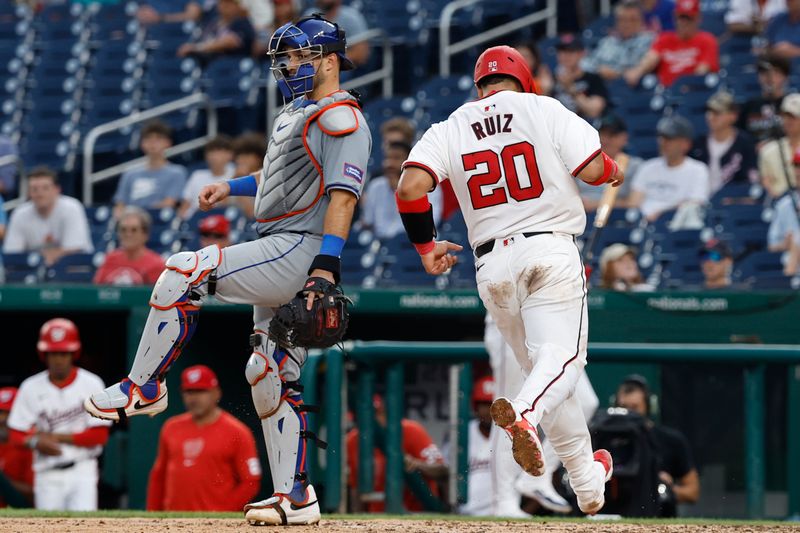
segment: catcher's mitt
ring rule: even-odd
[[[292,300],[278,309],[269,326],[269,333],[279,345],[286,347],[326,348],[341,342],[346,331],[349,320],[348,304],[353,302],[343,294],[341,288],[320,277],[310,277],[306,283],[302,291],[298,292]],[[310,292],[322,293],[323,296],[314,300],[310,311],[306,309],[307,297]]]

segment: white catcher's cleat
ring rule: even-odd
[[[565,514],[572,512],[572,506],[557,492],[553,486],[551,477],[548,471],[545,475],[538,477],[524,475],[520,475],[515,484],[516,490],[521,494],[536,501],[544,508],[556,513]]]
[[[536,429],[526,418],[522,416],[509,399],[501,397],[492,402],[490,413],[495,424],[506,431],[512,439],[512,450],[515,461],[521,466],[524,471],[533,476],[540,476],[544,474],[545,467],[541,444]]]
[[[160,413],[166,409],[168,404],[166,382],[152,379],[140,387],[127,378],[120,382],[92,395],[84,401],[84,408],[91,415],[97,418],[117,421],[125,419],[130,416],[147,414],[152,417]]]
[[[279,525],[306,525],[317,524],[320,520],[320,509],[314,489],[312,485],[307,485],[305,492],[305,499],[301,501],[296,501],[286,494],[276,493],[271,497],[261,501],[248,504],[244,507],[245,517],[249,524],[256,526]]]

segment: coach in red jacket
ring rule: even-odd
[[[213,371],[205,365],[195,365],[184,370],[181,377],[182,398],[188,412],[168,419],[161,430],[157,458],[150,474],[147,502],[147,510],[192,511],[239,511],[259,491],[261,470],[252,433],[244,424],[218,406],[221,394],[217,378]]]

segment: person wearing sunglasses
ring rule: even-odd
[[[707,243],[705,247],[701,249],[699,253],[701,265],[701,270],[704,278],[703,285],[704,289],[719,289],[730,288],[732,284],[731,278],[731,274],[733,267],[733,255],[728,245],[722,241],[716,240],[712,240]]]
[[[145,246],[149,239],[151,223],[151,216],[141,208],[129,205],[122,210],[117,227],[117,237],[118,247],[106,255],[103,263],[96,272],[93,282],[96,284],[129,286],[136,285],[154,285],[164,267],[164,259],[157,253]]]

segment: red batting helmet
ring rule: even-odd
[[[476,85],[484,78],[491,75],[507,75],[517,80],[521,85],[524,92],[531,93],[538,93],[538,89],[529,67],[520,53],[512,47],[503,45],[489,48],[482,53],[476,62],[474,74],[474,81]]]
[[[81,344],[77,327],[72,321],[64,318],[56,318],[48,321],[41,327],[37,348],[40,358],[44,359],[44,354],[50,352],[56,352],[73,353],[76,360],[80,354]]]
[[[495,382],[491,376],[486,376],[476,381],[473,388],[472,399],[473,404],[480,402],[486,402],[490,403],[493,401],[495,392]]]

